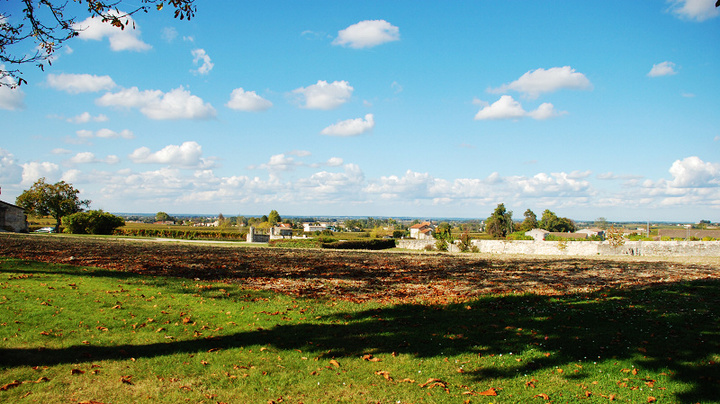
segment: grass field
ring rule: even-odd
[[[231,280],[200,281],[195,279],[139,274],[91,267],[36,262],[8,257],[0,259],[0,402],[141,402],[312,403],[335,402],[362,403],[416,403],[625,402],[634,403],[717,402],[720,395],[720,323],[716,314],[720,306],[720,281],[700,280],[550,295],[526,293],[488,294],[455,304],[355,302],[333,297],[306,298],[271,292],[246,290]]]

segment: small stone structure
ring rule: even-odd
[[[263,243],[267,243],[271,240],[280,239],[293,238],[292,234],[292,230],[287,228],[281,227],[271,227],[267,233],[258,233],[254,226],[250,226],[246,238],[247,242]]]
[[[0,231],[22,232],[25,233],[29,231],[29,228],[26,216],[22,208],[2,201],[0,201]]]

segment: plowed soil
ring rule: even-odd
[[[259,248],[225,244],[217,245],[131,240],[99,239],[50,235],[28,235],[0,234],[0,256],[47,262],[96,267],[148,275],[172,276],[231,283],[249,289],[274,291],[298,296],[319,297],[354,301],[417,302],[445,303],[466,301],[487,293],[531,293],[549,295],[592,292],[605,288],[641,287],[661,283],[668,283],[720,277],[720,257],[698,259],[678,258],[653,259],[638,257],[629,258],[539,257],[468,254],[384,252]]]

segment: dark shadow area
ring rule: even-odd
[[[260,330],[251,330],[214,338],[176,341],[143,345],[75,346],[63,349],[0,349],[0,366],[6,368],[49,365],[129,358],[148,358],[178,353],[206,352],[211,349],[229,349],[251,345],[271,345],[280,349],[295,349],[328,357],[357,357],[369,352],[409,354],[419,358],[444,357],[457,354],[494,355],[513,353],[520,354],[530,348],[545,353],[537,359],[520,362],[514,367],[488,367],[486,363],[482,369],[468,370],[467,374],[477,380],[515,377],[518,372],[530,372],[570,365],[578,362],[626,359],[649,371],[663,372],[688,386],[688,390],[676,396],[678,402],[710,402],[720,397],[720,366],[712,356],[720,354],[720,281],[694,281],[681,284],[671,284],[624,290],[608,290],[586,294],[570,294],[562,296],[514,295],[481,298],[469,303],[439,306],[405,304],[356,313],[338,313],[333,317],[320,319],[318,323],[296,323]]]

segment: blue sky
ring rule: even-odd
[[[30,65],[23,67],[27,84],[16,90],[0,89],[0,199],[11,202],[40,177],[71,182],[95,208],[113,212],[148,212],[261,215],[275,209],[283,215],[335,215],[487,218],[498,203],[504,203],[519,219],[528,207],[540,215],[544,208],[574,219],[677,221],[720,220],[720,20],[713,0],[499,2],[491,1],[307,1],[224,2],[199,0],[196,18],[188,22],[173,19],[170,9],[133,15],[136,29],[120,31],[87,19],[78,7],[80,36],[66,43],[44,72]],[[9,2],[6,19],[20,16],[14,0]]]

